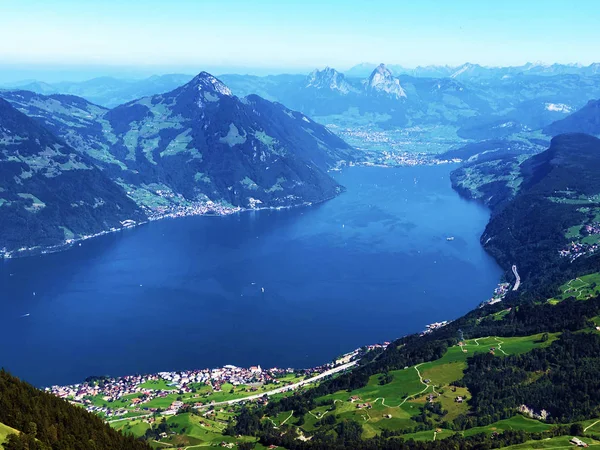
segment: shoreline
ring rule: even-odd
[[[345,188],[336,195],[328,197],[318,201],[282,206],[260,207],[249,208],[235,207],[228,207],[229,210],[220,213],[213,210],[201,213],[187,212],[184,211],[174,212],[148,217],[146,220],[129,225],[102,231],[97,233],[69,240],[62,243],[50,246],[38,246],[8,251],[4,252],[0,251],[0,261],[38,256],[57,253],[68,250],[76,245],[80,246],[82,242],[106,235],[134,229],[152,222],[168,219],[175,219],[189,217],[224,217],[236,214],[268,210],[275,211],[306,207],[317,205],[324,203],[335,198],[339,195],[345,193]]]

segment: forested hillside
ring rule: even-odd
[[[52,395],[41,391],[1,370],[0,375],[0,423],[20,431],[18,435],[9,435],[4,446],[4,450],[102,450],[146,450],[150,448],[146,443],[137,440],[131,436],[127,437],[114,430],[99,417]]]

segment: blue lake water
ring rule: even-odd
[[[37,385],[76,383],[91,375],[118,375],[231,365],[247,366],[260,364],[264,367],[308,367],[327,362],[340,354],[366,344],[389,340],[423,329],[426,324],[462,315],[490,296],[502,272],[478,243],[490,213],[478,204],[461,199],[450,187],[450,166],[420,167],[394,169],[353,167],[335,175],[348,192],[330,201],[311,207],[277,211],[257,211],[225,217],[193,217],[155,222],[138,228],[93,239],[62,253],[0,262],[0,366]]]

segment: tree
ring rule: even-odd
[[[575,436],[580,436],[584,434],[584,430],[582,424],[578,423],[573,423],[570,427],[570,434],[574,435]]]

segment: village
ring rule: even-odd
[[[157,190],[156,194],[164,198],[180,197],[179,200],[186,205],[174,203],[168,206],[157,207],[147,211],[149,220],[159,220],[165,218],[175,218],[180,217],[211,214],[214,215],[227,215],[242,211],[240,207],[229,206],[209,200],[188,203],[180,194],[174,194],[171,192]]]
[[[598,243],[590,244],[579,242],[571,242],[566,248],[559,250],[559,254],[561,257],[568,258],[572,262],[581,256],[590,255],[596,252],[599,248]]]
[[[487,305],[491,305],[502,301],[508,292],[510,287],[510,283],[506,282],[498,284],[494,291],[493,296],[489,299],[483,302],[479,305],[479,309]]]
[[[124,417],[136,417],[160,414],[164,416],[173,415],[183,408],[190,407],[198,409],[209,408],[215,404],[242,400],[247,397],[258,403],[264,403],[268,397],[259,395],[289,385],[291,390],[313,378],[317,379],[337,368],[343,369],[348,364],[359,359],[367,352],[378,349],[385,349],[390,342],[365,346],[340,356],[333,362],[308,369],[277,368],[263,369],[259,365],[243,368],[232,365],[226,365],[220,368],[182,371],[160,372],[155,374],[114,377],[91,377],[81,384],[48,387],[45,391],[84,407],[90,412],[97,414],[110,421]]]

